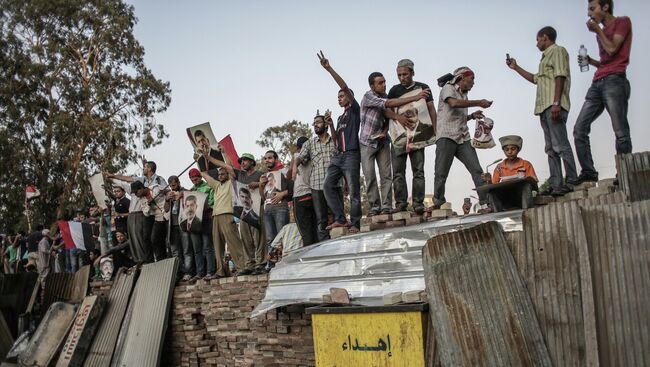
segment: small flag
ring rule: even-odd
[[[95,248],[94,240],[92,234],[92,228],[91,224],[72,221],[67,221],[59,220],[57,223],[65,245],[65,249],[73,249],[75,248],[83,250],[90,250]]]
[[[234,144],[230,135],[225,136],[219,143],[223,148],[224,152],[224,155],[227,155],[233,167],[238,170],[241,169],[240,165],[238,161],[239,160],[239,156],[235,149]]]
[[[33,185],[27,185],[25,190],[25,194],[26,200],[30,200],[36,197],[40,196],[40,191]]]

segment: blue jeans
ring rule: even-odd
[[[328,222],[328,208],[326,200],[324,194],[323,190],[312,190],[312,197],[314,208],[316,214],[318,242],[326,240],[330,238],[329,233],[326,229]]]
[[[206,263],[207,265],[207,274],[215,275],[215,271],[216,262],[215,251],[211,237],[211,233],[205,233],[199,234],[191,233],[190,236],[194,252],[196,271],[196,276],[202,277],[206,275]]]
[[[612,74],[593,82],[587,93],[584,103],[576,122],[574,129],[574,141],[577,155],[583,175],[594,176],[598,174],[594,166],[591,150],[589,136],[591,129],[591,125],[606,108],[610,116],[616,140],[616,154],[632,153],[632,144],[627,116],[630,93],[630,84],[624,74]]]
[[[544,133],[545,145],[545,151],[548,157],[548,161],[550,173],[549,181],[552,188],[557,189],[561,187],[565,184],[562,173],[562,162],[563,162],[566,175],[566,184],[571,187],[573,183],[577,178],[577,174],[575,162],[572,149],[567,136],[566,125],[568,112],[562,109],[558,121],[552,120],[551,107],[549,107],[540,114],[540,122]]]
[[[288,207],[275,207],[270,205],[266,205],[264,211],[264,226],[267,246],[269,246],[283,227],[288,224],[290,219],[289,215],[289,211]]]
[[[170,231],[170,243],[169,243],[171,255],[173,257],[178,257],[181,263],[179,269],[179,273],[186,275],[194,275],[193,262],[193,252],[192,245],[189,238],[190,237],[189,233],[182,231],[178,225],[172,225]]]
[[[328,167],[324,184],[324,192],[327,203],[334,215],[335,220],[340,223],[347,223],[342,199],[339,193],[339,181],[344,176],[348,186],[350,198],[350,215],[352,227],[360,228],[361,211],[360,194],[360,152],[356,151],[339,152],[332,157],[329,168]]]

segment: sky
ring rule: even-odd
[[[571,62],[571,105],[567,127],[572,145],[571,134],[595,68],[581,74],[576,59],[580,45],[584,45],[592,57],[597,57],[598,51],[595,35],[587,30],[587,0],[408,1],[397,4],[391,1],[212,1],[126,0],[133,5],[138,21],[134,33],[146,50],[145,61],[155,76],[171,83],[172,101],[169,109],[155,118],[171,134],[161,145],[144,151],[146,157],[158,163],[158,173],[166,177],[180,172],[192,162],[192,148],[185,132],[186,127],[209,121],[218,139],[230,133],[239,153],[249,152],[259,157],[266,151],[254,143],[264,129],[296,119],[310,125],[317,110],[331,109],[335,118],[342,112],[336,100],[338,87],[318,61],[316,53],[322,49],[330,63],[360,98],[368,89],[367,76],[377,70],[385,75],[388,88],[398,83],[395,69],[399,59],[408,58],[415,62],[415,80],[429,85],[437,107],[439,91],[436,79],[460,66],[468,66],[476,72],[476,83],[468,98],[493,100],[494,104],[483,112],[495,122],[493,133],[496,138],[514,133],[524,138],[521,156],[532,162],[542,182],[549,173],[539,118],[533,115],[536,88],[505,65],[505,54],[509,53],[526,70],[536,73],[541,54],[535,46],[535,35],[540,28],[550,25],[558,31],[557,43],[568,50]],[[631,85],[628,117],[635,152],[650,150],[648,117],[647,87],[650,83],[650,73],[642,71],[650,65],[650,24],[637,14],[650,14],[650,1],[615,1],[614,14],[630,16],[633,27],[631,62],[627,72]],[[615,175],[614,137],[609,116],[605,113],[592,124],[591,141],[595,164],[601,178]],[[475,194],[470,175],[462,164],[455,160],[447,181],[446,198],[459,213],[463,198]],[[427,194],[433,194],[435,146],[426,148],[425,178]],[[482,167],[504,156],[497,141],[496,148],[477,151]],[[187,187],[192,186],[185,173],[181,182]],[[474,131],[474,121],[469,121],[470,133]],[[411,180],[410,165],[407,169],[407,180]]]

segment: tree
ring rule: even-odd
[[[58,218],[63,218],[91,201],[87,177],[93,173],[102,170],[115,171],[138,159],[138,151],[159,144],[167,135],[162,125],[156,123],[153,115],[165,111],[170,104],[170,84],[156,78],[144,63],[144,49],[133,36],[133,28],[137,21],[133,7],[119,0],[34,0],[26,2],[19,0],[0,0],[0,27],[2,34],[0,42],[0,145],[9,149],[2,149],[3,176],[0,180],[0,226],[13,225],[19,218],[25,184],[33,183],[41,190],[41,196],[33,202],[36,222],[47,224]]]
[[[298,138],[302,136],[309,137],[312,135],[312,131],[308,125],[296,120],[291,120],[280,126],[273,126],[266,129],[260,136],[256,143],[263,148],[276,151],[278,154],[281,161],[287,164],[291,161],[292,154],[296,149],[295,144]]]

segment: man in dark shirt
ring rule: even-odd
[[[127,224],[130,202],[130,200],[126,197],[125,192],[123,188],[119,186],[115,186],[113,189],[113,209],[114,231],[117,232],[127,233]]]
[[[412,188],[412,202],[413,210],[418,214],[424,213],[425,179],[424,170],[425,156],[425,152],[424,148],[397,155],[393,146],[392,153],[393,181],[393,186],[396,204],[395,203],[396,211],[403,211],[407,209],[408,203],[408,190],[405,178],[407,156],[410,160],[411,168],[413,173]],[[408,59],[403,59],[398,62],[397,69],[397,75],[400,83],[392,87],[387,95],[389,99],[398,98],[411,91],[417,89],[428,90],[430,86],[413,80],[414,74],[414,63]],[[437,116],[430,93],[425,99],[434,130],[435,129]]]
[[[332,157],[324,185],[324,191],[326,200],[334,215],[336,221],[328,228],[345,227],[349,226],[351,234],[359,232],[361,215],[360,188],[360,148],[359,144],[360,106],[354,98],[354,94],[343,79],[334,70],[322,52],[318,55],[321,65],[333,78],[340,88],[338,95],[338,104],[344,108],[344,112],[338,119],[336,130],[334,130],[330,112],[325,114],[325,119],[328,124],[337,147],[336,154]],[[342,200],[337,189],[339,181],[343,176],[347,182],[350,198],[350,214],[351,224],[347,221]]]
[[[42,232],[45,226],[41,225],[37,225],[35,230],[31,233],[30,233],[26,239],[28,252],[33,253],[31,252],[35,253],[38,252],[38,244],[43,237]]]

